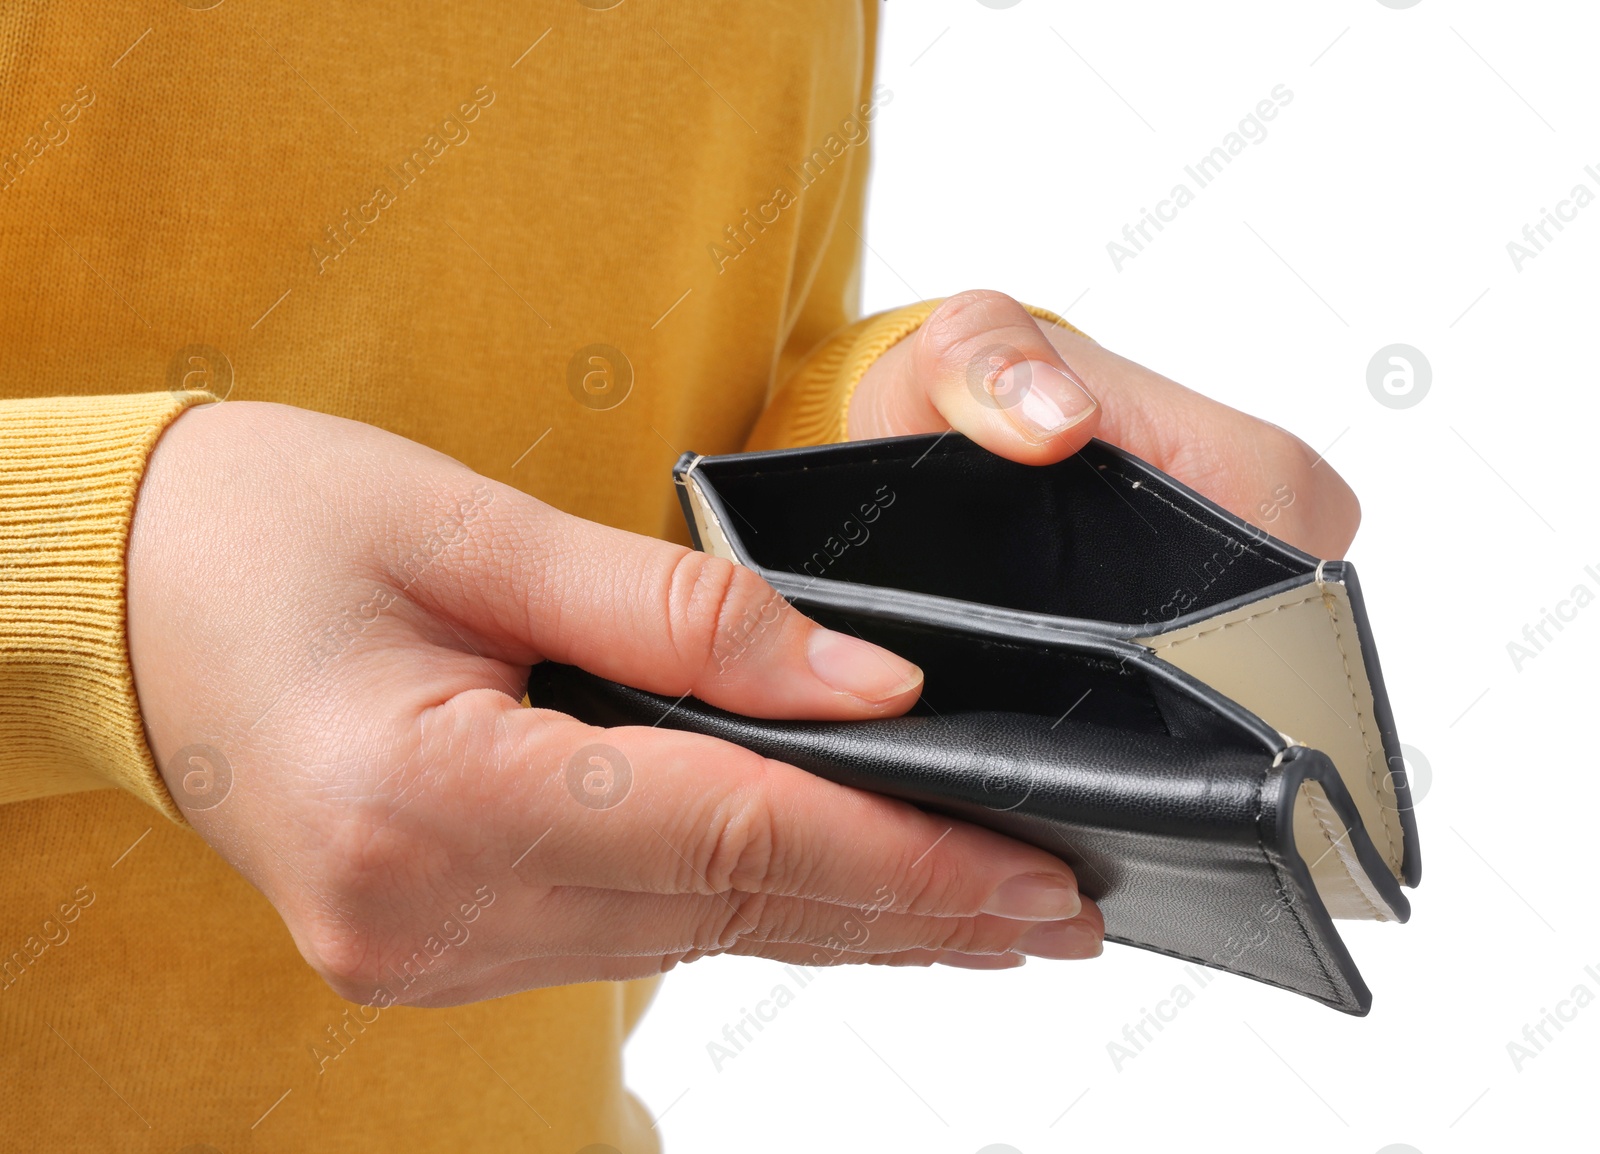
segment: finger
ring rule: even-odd
[[[949,950],[922,949],[888,952],[868,950],[836,950],[803,945],[740,943],[723,952],[737,956],[759,956],[786,966],[806,969],[853,965],[866,965],[904,967],[926,967],[938,964],[972,970],[995,970],[1014,969],[1024,965],[1027,959],[1016,953],[971,955]]]
[[[999,455],[1028,464],[1048,464],[1076,452],[1096,433],[1099,413],[1096,399],[1022,305],[1002,293],[970,290],[945,299],[912,335],[888,349],[862,380],[851,403],[849,429],[851,439],[956,430]]]
[[[923,678],[918,667],[853,635],[827,630],[799,613],[750,569],[703,553],[570,517],[505,487],[483,485],[494,498],[479,509],[471,527],[472,547],[458,551],[459,563],[428,567],[409,593],[456,619],[479,640],[488,656],[527,663],[541,658],[581,666],[597,675],[675,698],[687,694],[744,715],[774,718],[846,719],[900,714],[916,699]]]
[[[985,915],[970,917],[935,917],[898,913],[875,907],[860,909],[807,899],[744,892],[666,895],[563,886],[536,898],[529,910],[495,920],[501,931],[490,937],[491,954],[525,957],[577,954],[588,951],[610,955],[653,955],[724,952],[739,944],[793,946],[889,953],[910,950],[942,950],[974,955],[997,955],[1012,952],[1055,958],[1085,958],[1099,953],[1104,923],[1091,902],[1071,921],[1031,922]]]
[[[976,957],[1013,953],[1062,960],[1090,958],[1101,954],[1104,935],[1103,917],[1093,902],[1085,901],[1078,917],[1053,921],[1029,922],[986,915],[974,917],[926,917],[874,909],[856,910],[826,903],[760,895],[740,902],[737,907],[725,900],[676,897],[665,899],[630,896],[629,907],[655,902],[700,902],[704,907],[693,911],[701,920],[686,925],[696,940],[680,943],[662,953],[690,949],[705,953],[736,950],[778,958],[792,946],[883,955],[905,952],[944,952]],[[679,910],[663,910],[663,921],[674,918]]]
[[[1099,910],[1089,902],[1080,917],[1066,922],[1037,923],[1030,932],[1037,937],[1083,931],[1094,935],[1093,946],[1057,952],[1037,950],[970,953],[954,948],[892,948],[885,932],[851,933],[851,939],[816,942],[763,941],[743,936],[723,944],[686,945],[646,954],[595,953],[583,950],[530,957],[484,966],[438,968],[410,986],[392,979],[402,971],[391,967],[384,971],[384,992],[408,1005],[447,1006],[503,996],[528,989],[593,981],[625,981],[656,976],[684,963],[724,954],[761,957],[790,966],[812,968],[852,965],[922,967],[938,964],[972,970],[1017,969],[1030,956],[1060,960],[1083,960],[1101,955],[1104,926]],[[370,984],[349,993],[356,1000],[364,1000],[377,985]],[[863,911],[837,911],[846,919]]]
[[[739,946],[716,954],[689,953],[626,957],[579,955],[540,958],[503,964],[464,980],[445,984],[423,983],[396,991],[385,990],[401,1004],[427,1008],[451,1007],[496,998],[535,989],[600,981],[617,982],[652,978],[687,963],[726,953],[744,956],[762,956],[790,968],[784,972],[798,985],[809,983],[808,969],[854,965],[928,967],[937,964],[972,970],[1003,970],[1021,967],[1027,959],[1019,954],[967,955],[952,951],[920,950],[883,954],[825,950],[806,946],[774,946],[759,952]],[[754,1009],[759,1016],[768,1012],[760,1003]]]
[[[1248,521],[1318,557],[1343,557],[1360,523],[1360,506],[1355,494],[1321,454],[1285,430],[1199,394],[1070,330],[1053,326],[1048,336],[1100,400],[1099,436],[1152,463]]]
[[[473,824],[477,843],[496,837],[505,863],[517,862],[518,876],[539,887],[578,886],[662,894],[766,893],[919,915],[969,917],[984,913],[1034,922],[1076,917],[1083,908],[1071,869],[1052,854],[973,825],[930,815],[902,802],[845,787],[711,737],[636,726],[601,731],[548,711],[519,708],[501,695],[484,692],[446,702],[429,728],[441,745],[424,755],[435,796],[449,798],[454,820]],[[494,734],[493,753],[461,760],[453,733]],[[440,820],[399,810],[394,853],[403,853],[410,823]]]

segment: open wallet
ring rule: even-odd
[[[926,674],[920,702],[904,717],[850,722],[772,721],[733,715],[688,698],[676,702],[547,662],[533,668],[529,700],[597,725],[657,724],[716,736],[846,785],[881,793],[1003,832],[1060,856],[1104,913],[1107,938],[1293,990],[1350,1014],[1366,1014],[1372,997],[1334,926],[1335,918],[1406,922],[1421,863],[1403,759],[1354,569],[1346,562],[1317,559],[1253,527],[1147,463],[1101,441],[1052,466],[1018,465],[952,433],[679,460],[674,475],[696,547],[754,569],[799,610],[830,628],[853,633],[916,662]],[[764,621],[756,614],[719,636],[717,660],[734,662]]]

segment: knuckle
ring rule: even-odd
[[[940,920],[950,922],[941,940],[929,943],[934,948],[968,954],[1001,954],[1011,949],[1032,924],[987,916]]]
[[[760,762],[752,780],[720,800],[708,819],[697,869],[713,892],[761,893],[767,890],[777,876],[782,859],[778,848],[775,822],[760,786],[766,771],[764,762]]]
[[[765,895],[734,891],[720,896],[721,900],[710,903],[703,924],[697,928],[693,942],[693,953],[697,956],[709,956],[731,950],[745,940],[768,940],[767,910],[769,905]]]
[[[668,584],[666,618],[673,649],[687,675],[694,677],[711,668],[720,673],[745,653],[753,643],[755,635],[774,611],[781,613],[783,606],[767,607],[778,595],[753,571],[728,560],[697,551],[685,551],[674,564]]]
[[[808,922],[806,902],[763,896],[761,901],[741,910],[748,922],[744,929],[743,938],[768,944],[801,942],[807,939]]]
[[[925,936],[916,945],[937,950],[948,950],[963,953],[989,953],[990,942],[985,939],[995,935],[985,933],[977,918],[930,919]]]
[[[308,963],[336,993],[350,1001],[362,1001],[371,995],[382,967],[372,943],[372,937],[357,926],[325,921],[301,935],[301,950]]]
[[[993,290],[971,290],[954,295],[942,302],[924,322],[918,333],[920,351],[938,360],[963,362],[971,358],[980,348],[1000,340],[1021,340],[1034,336],[1036,331],[1026,310],[1010,296]]]
[[[951,857],[937,862],[927,861],[915,866],[908,864],[904,870],[895,891],[902,901],[907,912],[935,917],[970,916],[976,913],[975,902],[971,897],[974,880],[959,858]]]
[[[881,873],[885,880],[879,890],[889,895],[878,907],[896,913],[943,916],[965,914],[973,911],[960,908],[966,887],[961,855],[950,852],[950,845],[943,836],[949,831],[935,826],[932,833],[924,829],[920,835],[907,838],[903,847],[883,862]],[[873,800],[891,808],[898,804],[886,798]]]

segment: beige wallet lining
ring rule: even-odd
[[[1292,742],[1321,750],[1333,761],[1383,859],[1397,879],[1402,871],[1403,845],[1394,790],[1373,716],[1373,696],[1356,637],[1348,629],[1355,619],[1344,584],[1320,579],[1312,582],[1242,606],[1215,619],[1138,640],[1165,660],[1224,693],[1274,726]],[[1296,843],[1309,864],[1315,884],[1334,918],[1393,921],[1395,914],[1379,896],[1348,843],[1348,834],[1320,786],[1307,782],[1296,799],[1293,822]]]

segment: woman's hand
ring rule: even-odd
[[[1007,967],[1022,953],[1079,958],[1099,953],[1104,924],[1061,860],[1033,847],[824,780],[711,738],[657,728],[596,729],[554,712],[520,706],[529,664],[550,658],[671,697],[690,693],[725,709],[768,718],[856,719],[899,714],[918,696],[921,672],[888,652],[818,626],[789,608],[748,568],[576,519],[421,446],[365,425],[282,406],[231,402],[189,410],[161,438],[140,491],[128,554],[129,644],[149,740],[173,796],[200,834],[275,905],[304,956],[342,996],[365,1003],[455,1004],[546,985],[648,976],[702,955],[732,951],[810,965],[859,962]]]
[[[1092,436],[1111,442],[1162,469],[1244,519],[1319,558],[1339,558],[1348,547],[1360,522],[1359,502],[1346,483],[1302,441],[1279,428],[1201,396],[1062,327],[1041,325],[1014,299],[993,291],[968,291],[947,299],[914,334],[884,352],[858,385],[849,413],[848,432],[851,440],[954,429],[1001,456],[1027,464],[1049,464],[1078,451]]]

